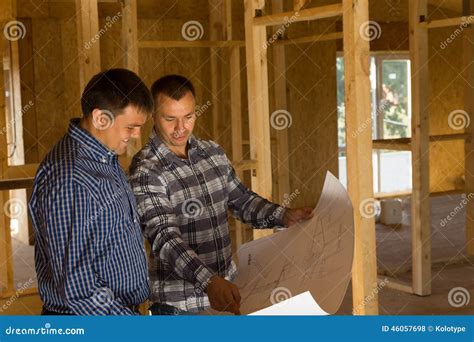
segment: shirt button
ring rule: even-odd
[[[104,158],[106,157],[102,158],[102,163],[106,163],[106,158]]]

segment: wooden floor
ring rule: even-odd
[[[431,204],[432,214],[431,218],[432,236],[433,265],[432,296],[421,297],[400,292],[384,287],[380,288],[379,295],[379,306],[380,314],[391,315],[461,315],[474,314],[474,261],[465,256],[464,208],[458,210],[463,198],[459,195],[431,197]],[[410,204],[409,200],[403,200],[403,221],[401,226],[395,228],[377,224],[377,254],[379,274],[386,274],[404,281],[411,281],[411,243],[410,216],[409,212]],[[14,241],[14,264],[17,271],[15,275],[15,283],[18,287],[28,282],[35,286],[36,277],[34,271],[33,248]],[[14,297],[0,301],[0,314],[19,315],[25,315],[38,314],[41,309],[41,302],[37,295],[18,298]],[[448,296],[449,291],[456,287],[461,287],[467,290],[470,295],[471,299],[469,304],[458,308],[453,306],[449,303]],[[351,285],[349,289],[337,314],[348,315],[352,313]],[[457,213],[447,225],[443,226],[441,220],[455,210]]]

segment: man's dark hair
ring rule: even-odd
[[[119,115],[127,106],[132,105],[136,107],[140,111],[150,114],[153,110],[153,100],[148,89],[141,79],[136,74],[129,70],[123,69],[110,69],[94,75],[86,86],[82,94],[81,101],[82,112],[84,117],[88,117],[94,109],[102,109],[110,111],[115,115]]]
[[[153,84],[151,88],[151,92],[154,100],[157,101],[159,94],[163,94],[177,101],[183,98],[189,91],[195,98],[195,90],[193,85],[190,80],[183,76],[177,75],[167,75],[156,80]]]

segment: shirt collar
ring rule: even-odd
[[[177,156],[175,153],[170,150],[161,138],[154,128],[153,128],[150,136],[150,140],[156,150],[160,152],[168,161],[173,162],[177,164],[181,164],[186,163],[186,160]],[[188,155],[191,156],[196,152],[201,153],[201,149],[195,136],[191,134],[188,140],[189,147],[188,150]]]
[[[117,155],[89,133],[87,131],[80,127],[80,118],[70,119],[70,121],[68,133],[70,137],[78,142],[83,148],[83,152],[93,159],[102,163],[107,164],[112,164],[117,162]]]

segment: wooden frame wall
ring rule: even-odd
[[[345,76],[346,115],[346,132],[356,131],[361,124],[371,120],[370,114],[369,43],[360,36],[360,26],[369,20],[368,13],[368,0],[343,0],[342,4],[324,6],[300,10],[296,16],[294,11],[260,16],[264,12],[265,0],[244,0],[247,64],[248,94],[250,125],[250,138],[251,158],[257,160],[257,166],[252,176],[252,188],[265,197],[270,198],[272,185],[271,176],[268,80],[266,39],[266,27],[282,24],[289,18],[296,18],[296,21],[314,20],[342,15],[345,58]],[[373,218],[363,217],[358,209],[363,200],[373,198],[372,177],[372,141],[370,129],[354,138],[347,134],[347,145],[349,184],[349,193],[355,208],[355,257],[353,271],[353,306],[357,309],[354,314],[378,314],[378,302],[376,288],[377,282],[375,245],[375,223]],[[302,4],[296,0],[293,8],[300,9]],[[366,300],[369,296],[374,299],[368,302]],[[340,35],[334,35],[335,40]]]

